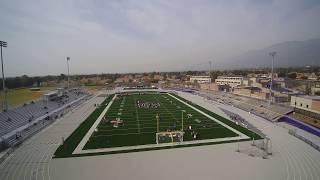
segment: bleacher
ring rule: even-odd
[[[11,109],[5,112],[1,112],[0,115],[0,137],[17,129],[27,124],[32,124],[34,120],[51,112],[60,107],[84,96],[87,96],[88,94],[84,92],[74,89],[67,92],[62,96],[58,99],[54,101],[47,101],[41,100],[24,104],[21,106],[15,109]]]
[[[263,137],[265,137],[265,134],[260,130],[246,120],[242,117],[241,116],[230,111],[226,109],[222,108],[220,108],[232,121],[246,128],[250,129],[256,133]]]
[[[218,102],[230,105],[232,105],[243,110],[247,111],[264,118],[270,121],[276,121],[277,119],[290,112],[292,112],[293,109],[290,107],[272,103],[271,105],[266,101],[241,96],[228,93],[218,92],[213,92],[211,90],[209,94],[201,92],[197,93],[199,95],[206,98],[209,98]]]

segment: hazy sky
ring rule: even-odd
[[[254,49],[263,48],[275,43],[286,41],[311,39],[320,37],[320,0],[212,0],[208,1],[194,0],[137,0],[133,1],[119,0],[97,0],[93,1],[85,0],[7,0],[0,1],[0,40],[8,41],[8,47],[4,51],[6,74],[12,76],[25,74],[30,75],[38,75],[66,73],[66,55],[71,57],[70,65],[72,74],[87,73],[103,73],[181,70],[199,68],[205,69],[208,61],[213,60],[218,63],[229,57]]]

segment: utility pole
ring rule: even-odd
[[[65,58],[67,59],[67,63],[68,73],[68,86],[67,86],[69,90],[70,86],[70,76],[69,65],[70,57]]]
[[[4,95],[4,99],[3,110],[6,111],[8,110],[7,95],[7,91],[5,85],[4,67],[3,58],[3,54],[2,49],[3,47],[7,47],[7,42],[1,41],[0,40],[1,53],[1,57],[2,73],[2,86]]]
[[[272,93],[273,79],[274,64],[274,59],[277,53],[278,52],[273,51],[275,52],[270,52],[269,55],[272,56],[272,60],[271,75],[270,88],[270,92],[269,105],[271,105],[272,99]]]

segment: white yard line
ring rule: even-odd
[[[140,133],[140,123],[138,115],[138,111],[136,105],[137,105],[136,102],[137,104],[136,99],[134,96],[134,102],[135,102],[134,106],[135,106],[136,117],[138,130],[138,133]]]
[[[89,139],[94,131],[97,127],[106,113],[113,103],[117,95],[115,93],[115,95],[103,111],[92,126],[91,127],[89,130],[78,145],[73,152],[73,154],[78,154],[82,152],[82,150]]]
[[[198,109],[179,99],[175,97],[170,94],[169,95],[188,106],[209,118],[239,135],[240,136],[232,137],[218,138],[212,139],[198,140],[192,141],[188,141],[172,143],[153,144],[143,145],[129,146],[119,147],[109,148],[91,149],[83,150],[83,147],[87,141],[89,139],[87,138],[83,138],[82,143],[84,140],[84,145],[83,144],[82,148],[78,148],[80,144],[78,146],[74,152],[72,153],[75,154],[93,153],[108,152],[116,151],[129,150],[135,150],[149,148],[167,147],[174,146],[188,145],[195,144],[209,143],[218,142],[228,141],[237,140],[249,139],[251,138],[242,133],[230,127],[216,119],[203,112]],[[93,129],[92,131],[96,128],[93,126],[94,127],[89,130]],[[113,103],[111,103],[107,106],[109,106]],[[90,137],[91,134],[89,134],[89,138]],[[100,119],[99,122],[101,121]],[[97,125],[99,124],[98,122]],[[88,132],[86,135],[87,136]]]
[[[169,111],[167,107],[165,105],[161,107],[164,107],[165,111],[172,116],[175,121],[176,121],[180,120],[176,118],[171,111]],[[156,97],[152,95],[153,99],[154,99],[160,102],[158,99],[157,97],[156,99]]]

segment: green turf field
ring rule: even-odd
[[[159,131],[180,131],[182,128],[182,117],[184,120],[184,125],[183,129],[185,133],[183,139],[186,141],[232,137],[238,136],[237,134],[200,113],[165,93],[162,94],[157,92],[146,92],[142,94],[138,93],[134,93],[127,95],[118,95],[116,99],[107,112],[105,116],[108,121],[101,121],[97,128],[98,132],[94,132],[85,146],[84,149],[92,149],[116,147],[130,146],[150,144],[156,144],[157,121],[156,116],[159,115]],[[138,107],[137,102],[158,103],[161,105],[157,108],[152,108]],[[124,123],[115,128],[110,121],[119,117]],[[195,133],[197,133],[196,138],[191,135]],[[189,130],[189,126],[191,126],[191,130]],[[183,109],[185,112],[181,113]]]
[[[141,94],[134,92],[123,95],[123,93],[114,94],[107,97],[86,120],[82,122],[79,126],[65,141],[57,150],[54,157],[58,158],[86,156],[144,151],[172,148],[177,148],[224,143],[250,140],[250,138],[261,139],[261,136],[221,116],[183,98],[175,94],[162,93],[155,91],[146,91]],[[183,139],[183,143],[163,143],[171,145],[159,146],[156,143],[157,121],[157,114],[159,118],[159,131],[181,131],[182,127],[182,117],[184,124],[183,128],[184,134]],[[158,108],[146,108],[137,106],[137,101],[156,103],[160,105]],[[95,128],[94,124],[100,116],[105,118],[101,120],[92,134],[88,134],[89,130]],[[111,121],[116,119],[118,118],[124,122],[117,127],[114,127]],[[85,144],[81,148],[83,152],[77,153],[73,153],[83,140]],[[239,136],[235,131],[246,136],[248,138],[237,139]],[[197,133],[197,138],[191,135],[195,132]],[[89,140],[83,138],[88,135]],[[205,112],[206,116],[198,111]],[[220,121],[224,126],[215,121]],[[188,130],[191,124],[192,130]],[[209,117],[216,119],[212,121]],[[101,114],[106,110],[106,114]],[[182,110],[185,111],[182,116]]]

